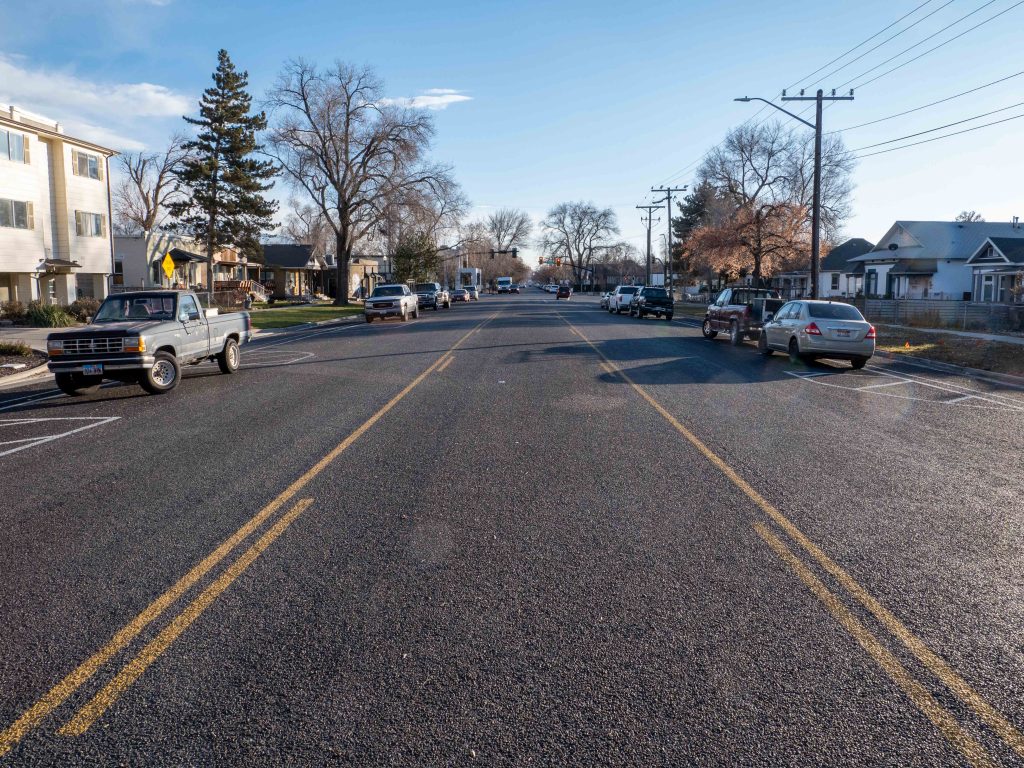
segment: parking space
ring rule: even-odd
[[[0,457],[5,456],[69,437],[85,431],[100,428],[119,420],[119,415],[105,417],[32,417],[0,419]]]

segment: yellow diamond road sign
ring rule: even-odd
[[[172,279],[175,265],[169,251],[165,256],[161,263],[162,268],[168,279]]]

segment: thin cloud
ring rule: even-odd
[[[413,108],[419,108],[433,110],[443,110],[452,104],[470,101],[471,97],[458,90],[450,89],[433,88],[422,91],[419,95],[410,97],[399,97],[384,99],[383,103]]]
[[[97,83],[66,72],[34,69],[22,58],[0,53],[0,105],[10,105],[47,116],[62,123],[71,134],[119,149],[139,149],[145,145],[132,135],[137,129],[139,118],[163,119],[180,117],[194,106],[191,99],[164,86],[150,83]]]

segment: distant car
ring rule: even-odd
[[[556,294],[556,300],[564,298],[564,299],[569,300],[571,297],[572,291],[571,286],[563,285],[558,287]]]
[[[854,369],[862,369],[875,352],[876,330],[862,315],[856,307],[845,303],[814,300],[800,300],[786,303],[769,319],[763,324],[758,346],[763,355],[769,356],[776,350],[788,352],[793,362],[821,358],[849,360]]]
[[[451,298],[452,302],[470,302],[470,292],[463,288],[455,289],[451,294]]]
[[[605,292],[601,294],[599,305],[601,309],[608,309],[611,292]]]
[[[667,320],[672,321],[674,306],[667,290],[661,287],[645,286],[632,295],[629,305],[629,313],[631,317],[642,318],[649,314],[653,314],[658,318],[665,316]]]
[[[364,305],[364,314],[367,323],[371,323],[374,319],[384,319],[388,317],[399,317],[404,323],[410,317],[419,318],[419,307],[418,298],[406,284],[388,284],[376,286]]]
[[[438,282],[432,282],[428,283],[417,283],[415,289],[418,300],[419,307],[431,307],[436,311],[441,307],[450,308],[450,298],[448,293]]]
[[[546,288],[547,292],[552,293],[557,293],[559,286],[555,284],[549,284]]]
[[[613,313],[620,314],[624,311],[628,310],[633,294],[639,290],[639,286],[631,285],[619,285],[611,294],[609,298],[608,308],[609,312]]]
[[[510,293],[520,294],[521,293],[521,289],[520,285],[516,284],[512,284],[510,288]]]
[[[480,300],[480,291],[478,287],[470,285],[465,287],[468,292],[471,300]]]

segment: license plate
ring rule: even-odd
[[[83,364],[83,374],[88,375],[98,375],[103,373],[103,364]]]
[[[837,329],[836,332],[837,336],[842,337],[849,337],[851,333],[848,329]]]

